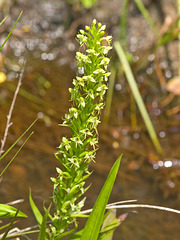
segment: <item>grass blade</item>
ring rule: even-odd
[[[42,223],[40,227],[40,232],[37,240],[46,240],[47,239],[46,236],[46,227],[47,219],[51,206],[51,204],[48,209],[47,209],[43,218]]]
[[[119,24],[119,29],[118,40],[121,41],[122,45],[123,43],[123,47],[127,48],[127,31],[128,33],[127,20],[128,19],[127,16],[128,8],[129,4],[129,0],[124,0],[122,10],[122,12]]]
[[[29,199],[29,203],[30,201],[31,208],[37,221],[40,227],[40,225],[41,225],[43,221],[43,217],[39,210],[35,204],[32,198],[31,194],[31,190],[30,188]]]
[[[148,24],[151,28],[156,36],[158,35],[157,30],[153,22],[151,17],[150,17],[149,13],[145,7],[142,1],[143,0],[134,0],[134,1],[136,4],[140,12],[141,12]]]
[[[10,231],[13,224],[15,220],[18,215],[19,210],[17,209],[15,214],[12,220],[11,221],[11,222],[8,227],[6,231],[3,235],[1,239],[1,240],[5,240],[7,236],[9,231]]]
[[[0,158],[0,162],[11,150],[19,141],[30,129],[35,123],[38,119],[38,117],[24,132],[12,145]]]
[[[27,142],[34,132],[32,132],[24,142],[18,150],[13,157],[6,166],[0,174],[0,178],[3,174],[7,169],[12,162],[21,150],[25,144]]]
[[[17,209],[11,206],[4,204],[0,204],[0,218],[5,218],[17,216],[18,217],[27,217],[27,215],[20,211],[19,210],[17,214]]]
[[[109,211],[107,216],[103,223],[100,234],[98,240],[112,240],[113,238],[113,233],[116,228],[120,225],[120,220],[116,218],[116,209],[112,209],[114,210]]]
[[[0,52],[4,46],[9,38],[11,34],[19,20],[23,12],[22,10],[18,17],[10,32],[4,41],[0,48]]]
[[[84,229],[82,235],[80,239],[83,240],[96,240],[98,237],[103,220],[106,207],[112,188],[113,187],[120,164],[121,160],[121,156],[120,156],[115,163],[112,168],[104,185],[102,189],[94,206],[89,218],[88,219]]]
[[[137,104],[142,117],[144,121],[151,139],[158,153],[162,153],[162,149],[157,136],[154,128],[147,111],[143,101],[140,93],[136,82],[129,64],[125,56],[125,54],[122,48],[120,43],[116,41],[114,44],[115,49],[120,61],[123,66],[126,77],[133,94]]]
[[[0,23],[0,26],[4,23],[7,17],[6,15]]]

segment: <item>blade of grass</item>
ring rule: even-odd
[[[38,236],[38,239],[36,240],[46,240],[47,239],[46,236],[46,227],[47,219],[51,206],[51,204],[48,209],[46,211],[44,215],[42,223],[40,228],[40,232]]]
[[[134,1],[136,4],[138,8],[144,17],[148,24],[150,26],[154,33],[157,38],[158,34],[158,33],[156,28],[154,24],[150,15],[149,14],[149,13],[145,7],[142,1],[140,0],[134,0]]]
[[[102,189],[94,206],[89,218],[88,219],[84,229],[82,235],[80,239],[83,240],[96,240],[98,237],[103,220],[106,207],[110,194],[112,190],[120,164],[121,160],[121,156],[120,156],[115,163],[112,168]]]
[[[48,106],[46,105],[50,106],[50,104],[36,96],[32,94],[25,90],[26,89],[21,88],[19,91],[19,95],[30,101],[42,106]],[[8,82],[6,82],[6,85],[4,87],[9,89],[10,91],[15,92],[16,88],[17,87],[13,84]]]
[[[30,188],[29,199],[29,203],[30,201],[31,208],[37,221],[40,227],[40,225],[41,225],[43,221],[43,217],[39,210],[35,204],[32,198],[31,194],[31,190]]]
[[[10,231],[13,224],[18,214],[19,210],[17,208],[16,213],[11,221],[11,222],[8,227],[6,231],[2,237],[1,240],[5,240],[7,235],[8,235],[9,230]]]
[[[19,141],[30,129],[35,123],[38,119],[38,117],[24,132],[12,145],[0,158],[0,162],[11,150]]]
[[[7,17],[6,15],[0,23],[0,27],[3,23],[3,21],[4,23]]]
[[[123,66],[126,77],[133,94],[137,104],[142,117],[144,121],[148,131],[150,137],[158,153],[162,153],[162,149],[159,141],[154,128],[147,111],[143,101],[140,93],[136,82],[129,64],[125,56],[125,54],[122,48],[120,43],[116,41],[114,44],[114,47],[121,63]]]
[[[0,48],[0,52],[4,46],[9,38],[11,34],[19,20],[23,12],[22,10],[18,17],[10,32],[4,41]]]
[[[119,29],[118,40],[122,42],[120,43],[122,43],[124,48],[127,48],[127,30],[128,32],[127,25],[127,14],[129,2],[129,0],[124,0],[122,10],[121,16],[119,24]]]
[[[12,238],[11,239],[16,237],[23,236],[24,236],[28,234],[38,233],[40,231],[38,230],[34,230],[32,231],[22,232],[15,234],[8,234],[10,235],[6,236],[6,239]],[[20,238],[15,238],[18,239]],[[1,237],[1,234],[0,236]],[[3,238],[0,238],[1,239]]]
[[[116,228],[120,225],[120,220],[116,218],[116,209],[112,209],[112,210],[108,212],[108,214],[103,223],[100,234],[98,240],[112,240],[113,238],[113,233]]]
[[[17,209],[13,207],[6,204],[0,204],[0,218],[4,218],[13,217],[16,215],[18,217],[27,217],[27,215],[20,211],[19,210],[17,214],[16,211],[17,213]]]
[[[21,150],[25,144],[27,142],[34,132],[32,132],[26,139],[19,149],[18,150],[13,157],[6,166],[0,174],[0,178],[3,174],[7,169],[12,162]]]

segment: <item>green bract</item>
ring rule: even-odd
[[[61,169],[57,168],[58,178],[52,178],[54,186],[53,200],[57,210],[54,216],[51,218],[53,225],[50,232],[51,239],[55,239],[58,234],[64,232],[70,224],[74,223],[76,227],[76,220],[75,216],[79,215],[84,204],[85,199],[82,200],[82,196],[88,188],[84,188],[85,180],[90,174],[88,170],[89,163],[94,160],[97,148],[98,139],[97,134],[97,126],[100,122],[100,112],[104,105],[103,102],[103,97],[107,89],[106,83],[110,74],[107,70],[110,59],[106,56],[111,48],[110,44],[113,37],[109,36],[103,37],[106,26],[93,20],[92,26],[85,26],[86,31],[82,30],[77,34],[77,38],[81,46],[87,50],[84,52],[77,52],[76,57],[79,69],[83,70],[83,76],[78,76],[73,81],[74,88],[70,88],[72,106],[69,110],[69,113],[65,115],[64,121],[61,125],[68,127],[71,133],[71,137],[63,137],[56,156],[62,165]],[[107,46],[102,46],[105,40]]]

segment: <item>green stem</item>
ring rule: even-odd
[[[114,44],[115,49],[120,61],[123,66],[126,77],[133,94],[140,111],[141,114],[146,126],[150,137],[158,153],[162,153],[162,149],[158,139],[152,123],[149,116],[143,101],[140,93],[136,82],[129,64],[125,56],[125,54],[122,48],[120,43],[116,41]]]

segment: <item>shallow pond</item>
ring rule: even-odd
[[[19,27],[10,40],[3,53],[4,63],[8,80],[0,86],[0,105],[1,119],[0,132],[2,136],[8,111],[17,81],[16,76],[24,56],[27,60],[22,86],[14,110],[12,120],[13,124],[10,129],[6,147],[10,146],[35,119],[40,118],[32,128],[33,134],[15,160],[8,169],[1,180],[0,200],[4,203],[23,198],[25,202],[20,207],[29,217],[26,221],[19,221],[18,226],[22,228],[36,224],[28,202],[29,187],[31,188],[33,197],[40,209],[44,200],[49,204],[52,191],[52,185],[50,177],[55,175],[55,167],[59,164],[53,155],[63,136],[67,134],[67,129],[58,126],[70,105],[68,88],[72,86],[72,80],[75,76],[77,71],[74,55],[78,45],[74,40],[76,30],[87,21],[87,25],[95,17],[108,24],[108,31],[114,35],[117,31],[118,7],[121,8],[121,4],[113,0],[111,6],[112,11],[108,11],[108,1],[100,1],[100,5],[92,11],[81,12],[76,9],[68,8],[64,1],[54,1],[54,5],[47,1],[34,1],[29,5],[18,0],[12,11],[12,18],[16,17],[19,10],[24,7],[23,19],[20,23]],[[88,182],[93,184],[87,194],[87,208],[92,207],[113,163],[123,152],[123,158],[117,180],[109,202],[133,199],[137,199],[139,203],[159,205],[179,209],[180,190],[180,151],[179,147],[180,131],[180,114],[169,116],[165,115],[165,108],[159,107],[158,102],[161,101],[162,95],[159,91],[153,58],[149,56],[146,65],[141,72],[137,74],[139,85],[147,107],[159,137],[164,152],[162,156],[158,156],[150,140],[140,115],[137,110],[135,115],[137,122],[136,128],[132,128],[131,119],[133,115],[130,107],[133,103],[128,85],[122,76],[117,76],[113,95],[110,119],[107,126],[104,122],[102,113],[102,123],[99,128],[99,147],[96,162],[91,164],[90,168],[94,171]],[[144,239],[175,240],[179,239],[180,233],[179,224],[180,216],[173,213],[161,212],[157,210],[143,209],[125,209],[118,211],[118,215],[129,212],[128,217],[116,231],[114,239],[140,240]],[[130,35],[136,34],[137,39],[140,34],[134,26],[134,22],[142,21],[142,25],[146,25],[140,16],[137,21],[136,16],[129,18],[132,25],[130,29]],[[141,49],[148,49],[149,43],[142,45],[146,38],[141,38]],[[2,168],[14,153],[10,153],[0,167]],[[131,38],[131,48],[140,46]],[[31,31],[24,32],[21,26],[31,27]],[[147,28],[147,37],[153,39]],[[131,11],[135,14],[134,7]],[[114,52],[111,59],[115,58]],[[104,19],[102,13],[106,13]],[[167,71],[166,66],[163,71]]]

